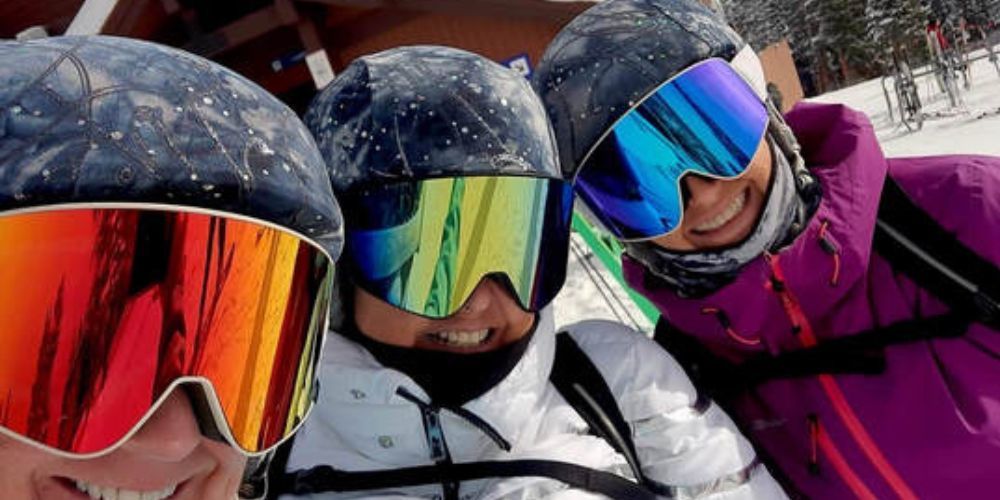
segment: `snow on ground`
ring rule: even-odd
[[[571,242],[571,248],[566,281],[562,290],[555,300],[555,324],[560,326],[586,319],[602,318],[614,320],[650,334],[654,326],[633,303],[624,290],[591,252],[589,248],[580,236],[574,233]],[[578,258],[581,254],[586,255],[584,259]]]
[[[937,154],[972,153],[1000,155],[1000,75],[992,63],[983,58],[972,64],[972,87],[961,92],[966,109],[950,109],[947,96],[939,92],[932,76],[918,77],[917,84],[925,112],[931,115],[919,132],[909,132],[898,120],[898,112],[894,109],[896,122],[890,121],[880,79],[871,80],[814,98],[817,102],[842,103],[865,112],[871,119],[887,156],[915,156]],[[595,257],[587,258],[594,266],[587,266],[571,252],[566,284],[555,300],[555,317],[557,326],[585,319],[601,318],[619,321],[648,333],[652,331],[652,325],[630,301],[612,276],[604,270]],[[574,234],[574,247],[589,254],[589,250],[578,236]],[[591,278],[594,268],[600,272],[603,278]],[[620,304],[628,305],[628,312],[623,311]],[[891,79],[885,85],[891,90]]]
[[[912,156],[955,153],[978,153],[1000,155],[1000,76],[996,67],[984,57],[972,64],[972,87],[968,90],[960,89],[966,109],[949,109],[948,97],[937,90],[937,85],[932,76],[924,76],[917,79],[919,94],[925,112],[931,114],[920,131],[910,132],[898,122],[898,111],[894,108],[896,123],[891,123],[880,79],[871,80],[845,89],[828,93],[813,99],[818,102],[843,103],[866,112],[876,127],[876,132],[887,156]],[[934,115],[955,114],[945,118],[934,118]],[[886,82],[886,87],[892,92],[891,79]],[[984,56],[985,52],[978,52],[972,56]],[[992,112],[981,119],[976,116]]]

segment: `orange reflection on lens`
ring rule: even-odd
[[[6,326],[0,333],[0,424],[19,435],[57,449],[78,454],[96,453],[115,444],[132,431],[178,377],[205,377],[213,386],[233,439],[248,452],[256,452],[275,444],[295,428],[311,402],[310,391],[318,341],[326,314],[330,280],[329,258],[297,236],[258,223],[207,214],[131,209],[74,209],[0,217],[0,318]]]

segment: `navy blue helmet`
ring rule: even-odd
[[[359,183],[483,174],[561,178],[551,130],[543,108],[528,82],[514,71],[466,51],[439,46],[413,46],[392,49],[357,59],[316,97],[304,119],[315,137],[329,168],[335,191],[349,190]]]
[[[318,242],[336,259],[342,243],[341,216],[327,179],[324,164],[307,129],[289,108],[252,82],[212,62],[184,52],[148,42],[103,36],[53,38],[24,42],[0,42],[0,211],[66,203],[140,202],[197,207],[241,214],[286,227]]]
[[[555,130],[562,167],[568,178],[572,178],[586,154],[616,121],[651,92],[677,73],[695,63],[711,57],[732,61],[747,45],[719,16],[695,0],[608,0],[588,9],[563,28],[548,47],[533,76],[533,83],[544,103]]]

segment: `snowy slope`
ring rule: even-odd
[[[961,93],[966,109],[950,110],[947,96],[937,91],[935,82],[928,75],[917,80],[921,102],[925,111],[933,115],[958,113],[948,118],[932,118],[926,121],[922,130],[910,134],[902,125],[889,123],[889,116],[880,80],[872,80],[838,91],[825,94],[814,99],[818,102],[840,102],[866,112],[871,118],[887,156],[910,156],[951,153],[978,153],[1000,155],[1000,75],[995,67],[985,58],[974,62],[972,69],[972,88]],[[976,117],[989,111],[993,114],[982,118]],[[891,89],[891,79],[886,85]]]
[[[962,92],[966,110],[949,110],[947,97],[937,92],[931,77],[920,77],[917,82],[925,111],[934,115],[955,114],[946,118],[935,118],[925,121],[922,131],[910,133],[899,122],[891,124],[879,78],[814,98],[817,102],[843,103],[866,112],[872,120],[887,156],[913,156],[950,153],[976,153],[1000,155],[1000,111],[1000,75],[989,61],[981,58],[972,67],[973,84],[970,90]],[[637,309],[631,309],[629,315],[621,311],[617,302],[630,303],[613,278],[605,273],[604,281],[613,284],[612,289],[622,301],[606,298],[607,289],[603,295],[575,255],[571,254],[566,284],[555,302],[556,323],[560,325],[588,318],[603,318],[622,321],[635,327],[630,317],[637,320],[638,328],[648,332],[652,327]],[[977,116],[992,111],[990,115],[981,118]],[[577,240],[583,249],[582,240]]]

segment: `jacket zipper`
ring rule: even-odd
[[[398,387],[396,394],[414,403],[419,408],[423,422],[426,440],[430,453],[430,457],[438,466],[447,466],[452,464],[452,459],[448,448],[440,418],[439,408],[431,404],[425,403],[403,387]],[[459,500],[459,484],[455,481],[443,481],[441,485],[444,500]]]
[[[819,374],[817,378],[831,405],[860,449],[899,498],[903,500],[916,500],[917,496],[889,462],[866,430],[853,410],[833,376],[828,374]],[[817,345],[817,340],[809,322],[797,300],[788,288],[776,255],[765,254],[765,259],[770,268],[772,275],[769,286],[778,296],[782,306],[793,326],[793,331],[803,347],[811,347]],[[826,456],[835,451],[835,456],[830,457],[836,465],[838,456],[844,469],[837,472],[851,485],[850,476],[860,483],[860,480],[836,449],[828,435],[824,431],[819,434],[819,442]],[[866,488],[862,490],[855,490],[856,485],[851,487],[859,497],[865,498],[858,493],[871,492]],[[829,446],[823,446],[825,440]]]

